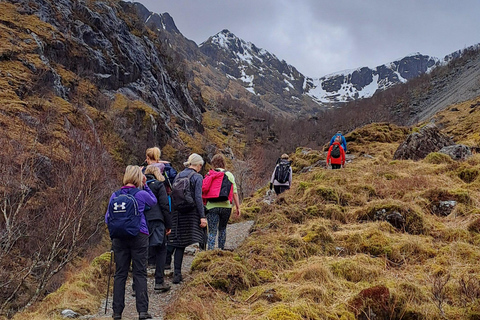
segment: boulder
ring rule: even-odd
[[[449,155],[453,160],[464,160],[468,157],[472,155],[472,151],[471,151],[470,147],[463,145],[457,144],[453,144],[455,145],[446,146],[442,148],[439,152],[442,153]]]
[[[410,134],[404,142],[400,144],[394,155],[395,160],[401,159],[405,160],[409,159],[414,160],[420,160],[426,157],[430,152],[437,152],[446,146],[449,146],[454,144],[453,140],[440,132],[436,125],[431,123],[422,128],[417,132]]]

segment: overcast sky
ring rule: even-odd
[[[274,54],[296,68],[305,75],[311,77],[319,77],[338,71],[366,66],[373,67],[386,63],[416,52],[441,58],[448,54],[480,42],[480,0],[474,0],[140,0],[149,10],[158,13],[168,12],[173,18],[177,27],[183,35],[199,44],[224,29],[228,29],[238,37]]]

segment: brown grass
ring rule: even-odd
[[[233,319],[348,319],[361,318],[371,311],[383,312],[392,319],[439,319],[444,316],[450,319],[465,319],[476,314],[480,289],[475,280],[465,278],[465,274],[477,274],[479,254],[477,247],[480,241],[478,221],[480,189],[476,180],[480,161],[477,155],[461,163],[451,161],[442,155],[434,154],[421,161],[392,161],[394,151],[409,130],[381,124],[368,126],[352,133],[350,139],[355,159],[342,170],[329,170],[314,168],[309,172],[295,175],[293,186],[272,205],[261,204],[262,191],[245,201],[242,210],[255,212],[256,222],[252,236],[225,262],[202,260],[203,269],[194,271],[195,283],[168,311],[167,319],[177,319],[180,313],[186,318],[211,319],[210,315],[200,314],[201,306],[192,313],[182,311],[183,303],[199,295],[207,295],[217,302],[210,305],[212,314],[220,314],[220,307],[227,314],[235,312]],[[229,299],[225,299],[225,290],[203,285],[201,280],[208,276],[208,270],[222,267],[222,273],[235,272],[237,267],[227,264],[236,254],[246,269],[245,276],[251,272],[264,275],[256,282],[250,282],[241,289],[229,292]],[[374,218],[383,209],[387,212],[398,211],[406,220],[405,230],[399,230],[388,223]],[[432,214],[431,204],[441,200],[456,200],[458,205],[449,217],[439,217]],[[320,159],[309,152],[302,153],[297,150],[294,156],[296,162],[306,166],[311,165]],[[447,122],[449,114],[437,116],[450,134],[459,132],[456,121]],[[466,142],[475,141],[480,117],[467,125],[475,125],[477,130],[471,130],[473,137],[462,133],[459,139]],[[459,106],[460,112],[468,112],[470,102]],[[444,281],[447,274],[451,276],[443,288],[435,284]],[[364,157],[363,153],[374,157]]]

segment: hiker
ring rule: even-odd
[[[226,239],[226,230],[229,219],[232,212],[232,201],[235,205],[235,217],[240,217],[240,205],[234,175],[230,172],[225,170],[225,157],[221,154],[215,154],[210,163],[215,170],[210,170],[203,180],[202,192],[206,206],[206,214],[208,225],[208,235],[207,246],[208,250],[214,250],[218,230],[218,248],[224,250]],[[225,191],[226,195],[220,194],[223,192],[222,188],[229,189]],[[211,180],[217,175],[220,179]],[[207,186],[207,181],[210,182]],[[218,183],[213,182],[218,180]],[[213,194],[210,197],[209,193]]]
[[[345,153],[347,153],[347,145],[346,140],[342,133],[342,131],[336,131],[338,132],[334,135],[332,137],[330,141],[330,147],[334,143],[336,138],[339,137],[341,138],[341,146],[342,146]]]
[[[136,308],[139,315],[139,319],[151,319],[152,317],[148,312],[148,307],[149,301],[147,287],[147,261],[149,233],[144,213],[145,206],[154,206],[158,201],[146,183],[146,178],[139,166],[128,165],[126,169],[123,179],[124,186],[119,190],[113,193],[109,201],[109,205],[105,217],[110,233],[114,255],[115,269],[113,292],[113,301],[112,305],[113,313],[113,319],[121,319],[123,310],[125,306],[125,286],[130,266],[132,266],[133,281],[136,285],[135,291],[136,301]],[[119,209],[126,213],[125,206],[129,200],[134,204],[135,211],[131,214],[139,217],[136,227],[136,235],[123,236],[116,236],[114,232],[126,231],[126,228],[114,228],[114,222],[118,221],[118,218],[112,220],[113,212]],[[120,203],[116,202],[120,195],[126,195],[130,195],[123,198]],[[134,200],[130,199],[133,195]]]
[[[146,166],[145,175],[147,179],[147,184],[157,199],[157,204],[145,211],[149,232],[149,264],[155,264],[155,284],[154,291],[165,292],[171,288],[164,282],[164,270],[167,252],[167,237],[171,232],[171,214],[169,208],[169,204],[164,184],[164,179],[157,164]]]
[[[166,161],[160,159],[161,155],[161,150],[157,147],[153,147],[146,150],[146,158],[145,162],[149,165],[153,164],[159,167],[161,174],[165,177],[164,182],[168,200],[170,212],[172,210],[171,205],[171,200],[170,195],[173,182],[178,172],[172,167],[170,162]],[[167,252],[165,264],[163,269],[171,269],[171,261],[174,250],[174,248],[167,244]],[[149,254],[149,261],[153,258],[151,254]]]
[[[270,181],[270,190],[274,188],[276,194],[278,195],[289,189],[290,189],[292,180],[292,174],[291,161],[289,161],[289,156],[286,154],[282,154],[282,156],[278,159]]]
[[[207,221],[202,200],[202,187],[203,177],[198,173],[202,168],[204,161],[200,155],[193,153],[184,164],[185,169],[176,176],[172,189],[171,198],[172,196],[172,231],[168,239],[168,245],[174,248],[174,272],[173,283],[178,285],[183,279],[181,270],[185,248],[190,245],[196,243],[204,244]]]
[[[331,163],[332,169],[339,169],[345,166],[345,153],[342,146],[341,145],[341,141],[342,141],[340,136],[336,136],[334,143],[330,146],[328,151],[326,163],[326,168],[328,169],[329,164]]]
[[[165,184],[166,189],[168,195],[171,190],[171,186],[177,173],[175,169],[171,166],[170,162],[166,161],[160,159],[161,155],[161,150],[157,147],[155,147],[146,149],[146,159],[145,161],[148,165],[153,164],[157,164],[159,168],[162,175],[166,177]]]

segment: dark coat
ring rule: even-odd
[[[148,186],[157,199],[157,204],[150,207],[150,209],[145,211],[145,216],[146,218],[150,236],[149,241],[150,246],[162,245],[166,229],[171,229],[171,225],[172,225],[168,199],[164,183],[156,180],[154,175],[146,174]]]
[[[186,247],[192,244],[197,243],[204,244],[206,241],[206,228],[200,228],[200,219],[205,217],[204,208],[202,198],[202,186],[203,178],[200,174],[196,173],[190,178],[190,183],[192,195],[195,199],[196,207],[189,212],[183,213],[173,210],[172,215],[172,232],[168,238],[168,245],[175,247]],[[187,168],[179,173],[176,178],[188,176],[193,169]],[[172,208],[174,208],[174,204],[172,204]]]

